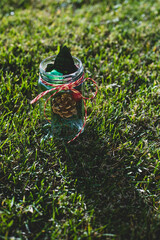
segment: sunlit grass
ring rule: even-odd
[[[0,48],[0,168],[0,238],[5,240],[12,239],[117,239],[158,239],[160,226],[159,222],[160,210],[159,190],[160,178],[160,79],[159,75],[160,65],[159,55],[160,47],[159,39],[160,35],[160,6],[159,1],[83,1],[62,1],[24,1],[2,0],[0,4]],[[87,125],[84,132],[73,142],[68,145],[53,139],[44,143],[40,141],[42,135],[39,120],[39,104],[30,105],[30,101],[38,94],[37,83],[40,63],[44,58],[57,53],[61,44],[66,44],[71,50],[72,55],[80,58],[84,66],[86,77],[91,77],[97,82],[99,89],[97,97],[92,101],[87,101],[88,114]]]

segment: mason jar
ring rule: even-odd
[[[59,139],[70,140],[76,136],[80,131],[83,132],[84,118],[84,104],[82,96],[84,92],[84,85],[83,81],[84,75],[84,70],[81,61],[77,58],[73,56],[74,63],[77,68],[77,71],[71,74],[63,75],[57,72],[54,74],[50,72],[46,72],[47,64],[54,64],[56,56],[52,56],[43,60],[40,64],[40,71],[38,83],[38,88],[39,94],[42,94],[42,96],[39,100],[40,118],[41,126],[43,134],[43,139],[54,137]],[[77,91],[70,89],[65,89],[66,84],[67,85],[76,83],[75,87],[73,88]],[[77,83],[80,78],[82,80]],[[48,94],[43,94],[45,92]]]

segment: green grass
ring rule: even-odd
[[[160,109],[160,62],[159,58],[160,50],[160,1],[145,0],[139,1],[115,1],[81,0],[77,1],[65,0],[56,1],[48,0],[43,1],[37,0],[31,1],[1,0],[0,6],[0,150],[0,238],[5,240],[34,239],[46,240],[51,239],[106,239],[119,240],[158,239],[160,232]],[[88,114],[88,121],[84,132],[72,143],[66,145],[54,139],[45,143],[40,143],[41,133],[38,104],[30,105],[30,101],[38,94],[37,85],[40,62],[46,57],[57,53],[62,43],[71,48],[72,55],[81,59],[85,68],[85,74],[98,82],[99,90],[97,97],[91,102],[87,100]]]

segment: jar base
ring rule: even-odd
[[[63,122],[57,124],[52,123],[51,128],[51,132],[53,135],[55,137],[59,139],[69,140],[75,137],[81,130],[83,125],[83,120],[81,119],[76,120],[78,119],[74,119],[70,120],[63,120]],[[83,128],[82,133],[84,130]]]
[[[44,124],[43,127],[43,132],[44,136],[41,138],[41,142],[44,142],[49,139],[54,138],[60,140],[70,140],[76,136],[81,130],[82,128],[82,131],[81,133],[85,132],[84,131],[84,127],[83,130],[82,127],[84,122],[83,121],[82,119],[75,120],[71,119],[73,120],[63,120],[63,122],[59,123],[54,123],[54,121],[52,121],[52,124],[48,123]]]

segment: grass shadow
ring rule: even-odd
[[[141,191],[136,186],[133,175],[137,172],[136,160],[134,164],[132,157],[132,154],[128,154],[125,150],[120,152],[116,147],[116,142],[108,141],[105,137],[101,137],[96,130],[88,128],[77,140],[69,145],[65,145],[65,149],[63,157],[73,178],[77,180],[76,190],[85,196],[85,200],[89,209],[94,209],[95,223],[97,227],[106,225],[105,233],[106,232],[117,235],[117,239],[158,239],[159,234],[156,220],[154,214],[151,200]],[[131,177],[130,172],[134,172]]]

